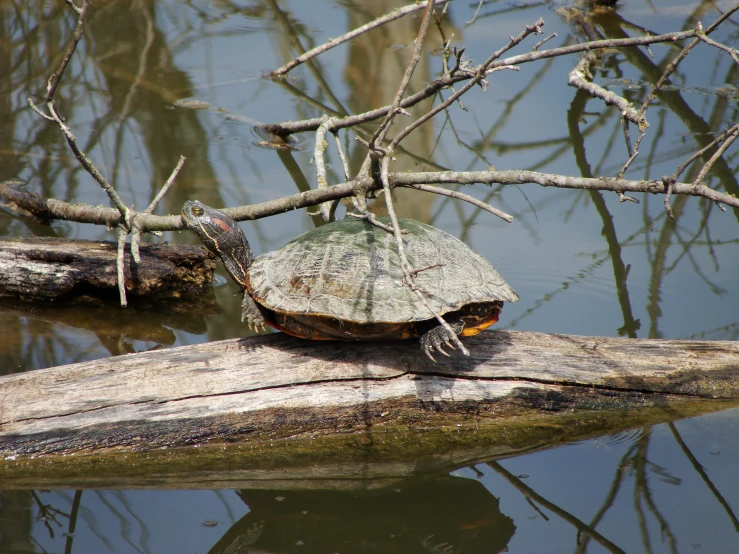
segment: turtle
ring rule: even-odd
[[[404,282],[394,235],[362,218],[347,218],[329,223],[302,234],[279,249],[255,257],[243,232],[231,217],[198,201],[187,201],[180,214],[184,223],[223,264],[230,276],[243,288],[242,319],[253,329],[269,326],[290,335],[311,340],[392,340],[420,337],[421,349],[431,360],[435,351],[448,356],[442,345],[453,347],[453,337]],[[457,238],[439,229],[415,220],[400,218],[400,223],[407,261],[418,270],[415,280],[430,307],[445,320],[457,335],[463,337],[475,335],[497,322],[504,302],[515,302],[520,298],[489,262]]]

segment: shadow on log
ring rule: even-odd
[[[129,355],[42,370],[0,378],[0,455],[5,458],[0,487],[24,486],[119,487],[145,486],[244,487],[257,479],[261,488],[276,480],[305,478],[388,479],[407,477],[422,468],[437,470],[514,454],[739,405],[739,342],[673,341],[583,337],[497,330],[465,340],[472,354],[432,363],[420,353],[417,341],[386,343],[313,342],[277,335],[224,341]]]

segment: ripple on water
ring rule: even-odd
[[[608,271],[609,268],[603,267],[598,264],[578,270],[570,271],[566,268],[555,268],[547,267],[546,271],[536,268],[496,267],[517,293],[524,289],[537,296],[561,294],[571,289],[581,296],[594,297],[604,300],[612,300],[616,292],[613,274]]]

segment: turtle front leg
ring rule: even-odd
[[[453,343],[454,336],[443,326],[439,325],[424,333],[420,338],[421,347],[424,354],[434,362],[436,362],[431,353],[435,350],[448,357],[450,355],[442,348],[442,344],[454,350],[456,349]],[[457,336],[462,332],[465,326],[464,322],[460,319],[456,319],[452,321],[446,321]]]
[[[242,307],[242,316],[241,318],[242,322],[246,322],[249,328],[255,331],[259,331],[260,327],[263,331],[266,327],[267,323],[255,301],[253,299],[246,291],[243,296]]]

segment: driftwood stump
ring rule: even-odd
[[[113,242],[30,237],[8,238],[0,238],[0,297],[20,298],[27,300],[48,300],[73,295],[117,291],[116,260],[117,245]],[[127,292],[135,296],[145,296],[155,299],[177,298],[183,294],[201,292],[213,282],[214,258],[202,247],[159,244],[141,244],[141,263],[135,264],[128,248],[125,257],[125,280]]]

